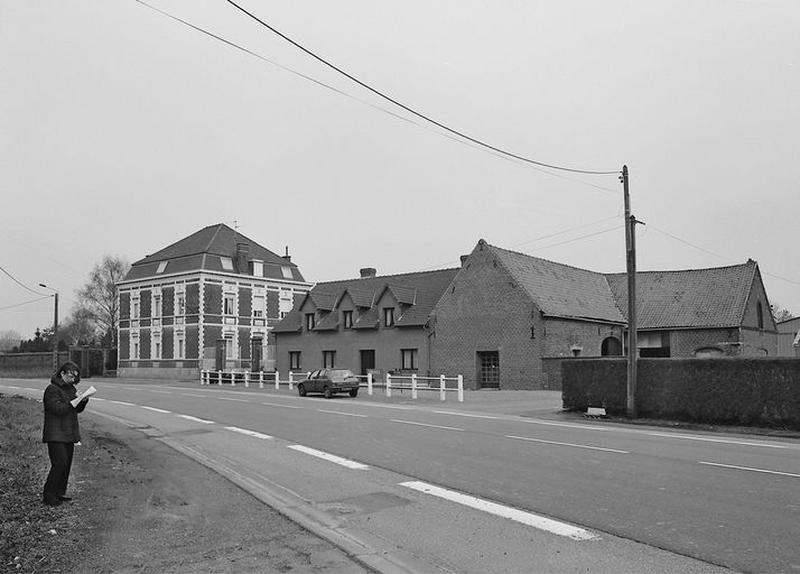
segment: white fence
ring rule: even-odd
[[[411,390],[411,399],[417,399],[419,392],[438,392],[441,401],[445,401],[447,392],[456,392],[458,402],[464,402],[463,376],[447,377],[443,375],[436,377],[421,377],[415,374],[401,376],[386,374],[385,380],[376,382],[371,373],[365,376],[358,377],[365,382],[368,395],[373,395],[375,387],[383,387],[386,398],[391,398],[393,391],[400,391]],[[281,385],[286,385],[291,391],[297,382],[309,376],[310,372],[288,372],[288,379],[282,380],[279,371],[265,373],[261,371],[252,373],[245,371],[200,370],[200,385],[206,385],[217,384],[235,386],[239,383],[247,387],[253,384],[258,384],[259,388],[264,388],[266,383],[279,391]]]

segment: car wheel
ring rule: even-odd
[[[328,399],[332,399],[333,394],[330,388],[326,386],[326,387],[323,388],[323,392],[324,398]]]
[[[350,397],[356,397],[358,393],[358,388],[353,388],[355,389],[351,389],[349,392]]]
[[[299,384],[297,388],[299,396],[304,397],[306,396],[307,392],[304,385],[303,384]]]

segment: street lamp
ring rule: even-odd
[[[58,291],[40,282],[39,286],[54,291],[54,313],[53,336],[53,368],[54,370],[58,368],[58,348],[57,344],[58,322],[58,303],[59,295]]]

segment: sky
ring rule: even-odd
[[[543,168],[478,146],[414,115],[330,69],[223,0],[85,0],[80,2],[0,0],[0,332],[13,329],[27,338],[53,323],[53,300],[39,282],[60,292],[60,321],[76,303],[75,293],[105,254],[136,261],[208,225],[224,223],[280,255],[286,248],[308,281],[356,278],[361,267],[375,267],[381,275],[457,266],[481,238],[500,247],[599,272],[625,272],[623,192],[617,175],[589,175]],[[587,171],[630,170],[631,210],[638,220],[636,240],[638,270],[686,269],[740,264],[751,258],[759,263],[770,302],[800,315],[800,261],[797,230],[800,194],[800,4],[795,0],[552,0],[324,1],[284,2],[236,0],[244,9],[365,84],[437,122],[491,146],[537,162]],[[156,11],[170,14],[238,46],[231,45]]]

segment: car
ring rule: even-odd
[[[330,399],[334,394],[347,392],[352,398],[357,396],[360,383],[360,379],[350,370],[346,369],[333,369],[327,368],[312,371],[307,378],[297,383],[298,394],[303,397],[310,393],[322,393],[325,398]]]

